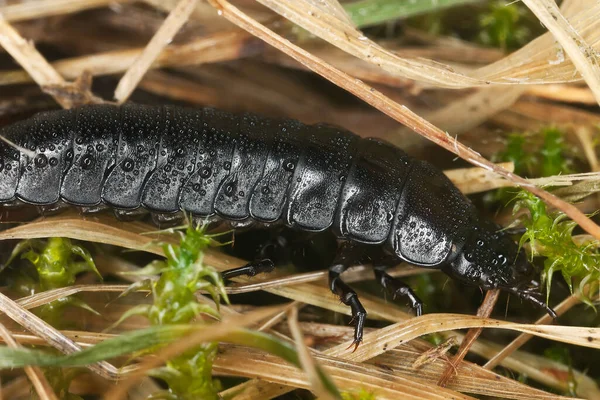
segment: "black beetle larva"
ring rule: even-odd
[[[282,222],[291,227],[307,231],[333,230],[342,242],[329,273],[331,290],[351,309],[356,324],[355,343],[360,343],[366,313],[353,290],[340,279],[340,274],[368,254],[374,265],[376,278],[391,294],[406,296],[420,315],[421,303],[408,286],[387,274],[385,268],[402,260],[418,266],[441,269],[453,278],[485,289],[500,288],[540,306],[553,316],[554,312],[538,298],[531,287],[534,271],[514,241],[496,225],[479,217],[475,208],[443,174],[429,163],[413,159],[401,150],[380,140],[362,138],[345,130],[327,125],[305,125],[293,120],[269,119],[249,114],[238,116],[212,109],[191,109],[171,107],[93,105],[77,109],[43,113],[4,128],[1,135],[32,154],[0,141],[0,203],[22,202],[51,207],[60,202],[83,207],[108,206],[126,213],[141,209],[163,215],[184,211],[200,217],[213,217],[240,222]],[[267,259],[223,275],[250,273],[270,267]]]

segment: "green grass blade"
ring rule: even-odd
[[[119,335],[76,353],[68,355],[56,355],[37,349],[0,347],[0,369],[17,368],[28,366],[44,366],[67,367],[83,366],[152,348],[157,346],[171,343],[193,332],[212,328],[208,325],[166,325],[164,326],[156,326]],[[260,349],[282,358],[300,368],[299,356],[292,345],[273,336],[264,333],[243,329],[228,332],[221,338],[217,338],[217,340]],[[322,370],[318,367],[318,373],[325,388],[336,398],[342,398],[334,384]]]
[[[355,2],[344,4],[344,8],[352,20],[359,28],[383,23],[392,20],[401,19],[432,12],[451,7],[461,5],[481,2],[481,0],[363,0]]]

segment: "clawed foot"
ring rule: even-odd
[[[422,311],[423,305],[422,301],[418,298],[412,289],[404,284],[405,283],[399,282],[402,286],[395,289],[392,293],[392,299],[395,300],[399,296],[408,298],[410,303],[411,308],[414,310],[417,317],[422,315]]]
[[[376,268],[375,271],[376,277],[380,284],[394,300],[399,296],[408,298],[411,308],[415,310],[416,316],[421,316],[423,304],[421,300],[419,299],[411,288],[403,282],[398,279],[392,277],[381,269]]]
[[[527,301],[544,310],[554,319],[558,319],[558,316],[554,310],[547,305],[544,301],[539,298],[543,294],[533,289],[524,289],[512,288],[507,290],[516,295],[522,299]]]
[[[348,348],[354,347],[353,353],[356,350],[363,339],[363,330],[367,315],[366,311],[360,302],[356,293],[352,292],[341,299],[343,303],[351,307],[352,317],[350,324],[354,323],[355,327],[354,335],[354,339],[352,343]]]

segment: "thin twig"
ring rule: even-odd
[[[176,7],[170,13],[156,33],[147,45],[141,54],[129,68],[120,81],[115,91],[115,98],[120,105],[125,102],[146,73],[164,49],[172,40],[175,35],[187,21],[198,3],[198,0],[180,0]]]
[[[471,328],[464,337],[458,350],[454,357],[450,361],[448,366],[438,381],[438,385],[444,388],[457,371],[457,366],[462,362],[469,351],[472,345],[477,339],[484,328],[478,327],[480,328]],[[483,302],[479,308],[477,314],[478,317],[489,318],[498,299],[500,291],[497,289],[487,291],[487,292]]]
[[[35,48],[33,44],[23,38],[0,14],[0,45],[22,66],[38,85],[42,86],[66,84],[65,80],[58,73]],[[71,108],[70,102],[58,96],[54,96],[56,101],[65,108]]]

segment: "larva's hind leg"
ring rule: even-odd
[[[388,257],[382,257],[381,259],[373,261],[374,273],[377,281],[387,292],[394,300],[399,296],[407,298],[412,308],[414,309],[417,316],[422,315],[422,302],[408,285],[399,279],[389,275],[385,270],[390,267],[397,264],[398,260],[394,257]]]
[[[139,220],[150,212],[142,207],[139,207],[135,209],[122,209],[114,208],[113,211],[114,214],[117,219],[124,222],[129,222]]]
[[[362,340],[363,336],[363,330],[367,315],[366,311],[360,302],[357,293],[352,289],[341,279],[340,275],[350,267],[361,262],[365,255],[365,249],[364,245],[350,242],[344,242],[340,248],[332,264],[329,269],[329,283],[331,291],[338,296],[344,304],[351,307],[352,319],[355,325],[354,339],[353,344],[356,349]]]
[[[71,207],[72,206],[62,201],[58,201],[58,202],[48,205],[38,206],[38,210],[40,215],[43,216],[49,216],[57,214],[62,212]]]
[[[163,229],[182,225],[185,220],[185,216],[182,212],[168,213],[158,213],[152,212],[151,215],[153,223],[159,227],[159,229]]]

